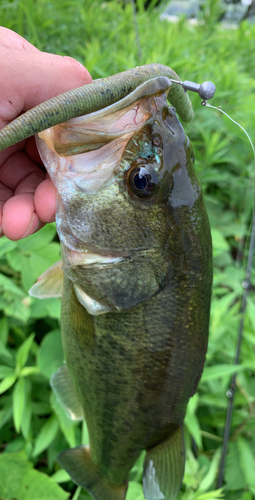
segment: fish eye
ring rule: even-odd
[[[159,181],[158,177],[154,169],[149,169],[143,166],[135,166],[128,171],[126,180],[128,187],[134,195],[140,198],[148,198],[152,196],[154,192],[155,187]]]

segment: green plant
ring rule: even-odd
[[[255,413],[255,312],[254,297],[250,294],[245,321],[241,360],[237,378],[238,390],[236,394],[230,441],[225,472],[225,486],[223,491],[216,491],[216,480],[224,428],[227,403],[226,393],[232,372],[236,338],[239,321],[244,265],[239,256],[246,258],[251,213],[254,200],[253,161],[250,146],[244,134],[225,117],[216,111],[201,107],[198,96],[191,95],[196,119],[185,127],[194,147],[197,172],[202,184],[212,229],[214,252],[214,282],[209,345],[205,370],[197,394],[191,399],[185,420],[185,436],[187,455],[184,482],[177,500],[197,500],[223,498],[230,500],[252,500],[255,496]],[[0,390],[1,396],[0,413],[0,497],[4,500],[16,497],[20,500],[51,498],[82,500],[90,498],[85,491],[75,487],[67,475],[56,463],[57,453],[64,448],[88,442],[86,425],[81,426],[68,420],[49,388],[49,378],[63,360],[59,326],[60,299],[37,300],[28,297],[28,291],[40,274],[61,257],[53,223],[27,239],[17,242],[0,239]],[[209,2],[204,12],[205,25],[191,26],[182,19],[176,24],[159,21],[159,9],[144,10],[142,0],[138,6],[137,19],[141,44],[141,59],[138,58],[131,3],[122,4],[116,1],[85,0],[60,2],[56,0],[3,0],[0,6],[0,23],[16,31],[42,50],[75,57],[87,67],[95,79],[141,64],[159,62],[169,65],[184,79],[200,82],[212,79],[218,88],[212,104],[219,105],[246,128],[254,141],[255,120],[254,99],[255,64],[252,46],[255,34],[255,27],[245,22],[236,30],[227,31],[208,16],[208,12],[217,13],[217,2]],[[131,480],[127,500],[142,500],[142,456],[129,475]],[[22,475],[29,486],[17,492],[13,485]]]

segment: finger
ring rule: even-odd
[[[13,195],[13,191],[1,183],[0,184],[0,236],[3,235],[2,221],[3,207],[7,200],[11,198]]]
[[[42,102],[68,90],[84,85],[92,81],[91,77],[85,67],[73,58],[60,56],[41,52],[15,33],[5,28],[0,28],[0,45],[1,53],[0,68],[1,78],[0,101],[0,129],[21,113],[33,107]],[[25,141],[24,141],[0,153],[0,164],[2,164],[10,154],[24,147]]]
[[[35,163],[41,167],[44,171],[46,170],[43,163],[37,148],[35,140],[35,137],[33,136],[28,139],[25,146],[25,151],[28,157]]]
[[[45,176],[45,172],[36,164],[23,152],[17,152],[9,157],[0,169],[0,180],[5,186],[14,191],[19,187],[17,186],[23,185],[23,182],[27,179],[31,177],[33,179],[37,177],[38,178],[38,182],[34,190],[35,190],[38,184],[44,180]],[[28,192],[31,192],[30,188]]]
[[[85,67],[73,58],[65,56],[64,57],[39,51],[29,44],[24,44],[24,40],[20,37],[12,32],[5,29],[5,34],[4,45],[1,41],[1,32],[4,28],[0,28],[1,64],[1,93],[0,97],[1,107],[1,117],[3,122],[9,121],[19,114],[50,98],[73,88],[81,86],[92,81],[91,77]],[[13,40],[16,39],[16,44],[13,48]]]
[[[3,214],[2,223],[3,233],[11,240],[17,240],[26,237],[43,227],[43,223],[39,220],[38,216],[35,211],[33,197],[34,199],[34,194],[20,194],[9,199],[5,204],[3,208]]]
[[[33,200],[35,191],[38,186],[45,178],[45,173],[22,152],[18,152],[7,160],[0,171],[0,179],[4,179],[5,191],[5,203],[2,208],[2,231],[9,239],[16,240],[26,236],[39,229],[43,225],[36,213]],[[9,197],[12,193],[14,198],[8,199],[7,194],[7,189]]]
[[[31,44],[21,36],[15,32],[7,28],[1,26],[0,29],[0,41],[1,45],[6,47],[6,48],[10,47],[10,46],[14,48],[21,49],[38,50]]]
[[[46,178],[42,183],[40,183],[35,192],[34,201],[36,212],[40,220],[44,222],[52,222],[55,220],[56,204],[56,189],[53,184],[50,178]]]

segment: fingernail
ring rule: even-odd
[[[41,222],[38,217],[36,213],[34,212],[32,216],[31,221],[26,231],[22,237],[20,238],[22,239],[26,237],[27,237],[32,234],[38,230],[41,223]]]

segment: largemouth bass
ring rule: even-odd
[[[181,485],[184,468],[183,420],[189,399],[195,392],[202,373],[207,345],[212,276],[211,236],[200,185],[195,173],[192,147],[177,117],[175,109],[167,104],[166,94],[171,84],[167,78],[161,77],[145,83],[119,102],[87,116],[73,119],[39,134],[38,145],[44,163],[57,189],[57,227],[62,249],[62,262],[45,272],[31,291],[32,296],[45,297],[62,295],[61,329],[66,363],[52,377],[52,385],[71,418],[86,419],[89,435],[89,445],[62,451],[58,458],[60,465],[67,470],[74,482],[89,491],[96,500],[125,500],[129,472],[142,451],[146,450],[143,481],[144,497],[148,500],[174,500]]]

